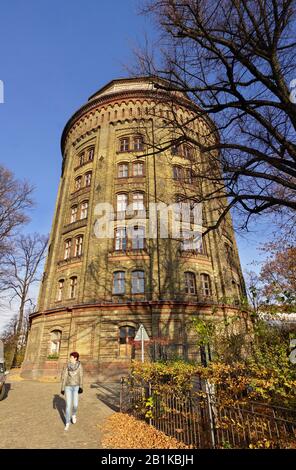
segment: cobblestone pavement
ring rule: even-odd
[[[7,396],[0,404],[0,448],[29,449],[44,448],[73,448],[77,449],[86,448],[101,448],[101,426],[104,420],[114,412],[109,406],[108,399],[103,400],[103,394],[99,392],[98,388],[85,383],[83,394],[79,395],[79,405],[76,425],[71,424],[68,431],[64,431],[64,412],[65,404],[64,399],[60,394],[60,383],[46,383],[22,380],[7,376]]]

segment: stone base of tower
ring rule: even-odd
[[[236,308],[223,305],[203,304],[168,301],[154,302],[139,302],[132,305],[123,304],[119,305],[109,304],[85,305],[33,314],[30,319],[31,326],[25,359],[22,365],[21,376],[26,379],[35,380],[41,379],[59,382],[62,370],[69,358],[69,354],[73,351],[78,351],[84,368],[85,382],[118,382],[122,376],[126,376],[130,369],[132,359],[141,360],[141,351],[137,342],[136,346],[129,335],[136,332],[142,323],[154,345],[147,343],[145,350],[145,360],[149,361],[154,359],[153,354],[159,348],[159,344],[169,344],[168,349],[173,357],[195,360],[199,360],[199,352],[197,347],[195,334],[189,326],[194,315],[203,318],[217,319],[240,315],[242,319],[242,325],[245,329],[247,322],[247,315]],[[60,337],[58,358],[52,358],[52,337]]]

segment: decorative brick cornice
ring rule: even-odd
[[[154,101],[157,100],[165,102],[172,98],[168,91],[158,90],[153,91],[151,90],[139,90],[136,89],[132,90],[126,90],[107,94],[91,100],[77,110],[67,122],[62,134],[61,141],[61,147],[62,155],[64,155],[64,151],[67,134],[73,125],[86,113],[104,105],[107,105],[117,100],[123,101],[126,99],[149,99]],[[174,95],[174,104],[178,104],[187,108],[194,112],[202,110],[188,98]],[[212,120],[207,116],[202,116],[210,125],[212,127],[216,128]]]
[[[132,301],[119,303],[113,302],[99,302],[80,304],[72,305],[70,308],[66,306],[33,313],[29,316],[30,321],[39,316],[55,314],[67,314],[72,311],[72,312],[84,310],[93,310],[96,314],[98,308],[104,310],[109,310],[114,313],[114,309],[119,310],[128,308],[149,307],[160,308],[162,309],[166,307],[172,308],[173,307],[199,307],[201,310],[205,308],[212,308],[214,305],[217,312],[219,309],[224,310],[243,312],[238,306],[212,302],[207,302],[183,300],[175,301],[177,300],[136,300]]]

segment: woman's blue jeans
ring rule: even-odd
[[[71,415],[76,415],[78,406],[78,394],[79,386],[65,386],[66,409],[66,424],[69,424],[71,420]],[[71,411],[72,408],[72,413]]]

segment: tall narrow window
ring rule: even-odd
[[[80,152],[78,159],[79,157],[79,164],[80,166],[84,164],[84,157],[85,155],[83,151],[81,154]]]
[[[191,147],[187,145],[183,145],[183,152],[184,158],[191,159],[192,159],[193,154],[193,150],[192,147]]]
[[[119,332],[119,355],[123,357],[132,357],[133,352],[132,341],[134,339],[135,335],[135,328],[128,326],[121,326]]]
[[[71,256],[71,247],[72,241],[73,240],[69,239],[65,241],[64,258],[65,260],[70,258]]]
[[[192,175],[192,170],[187,168],[186,170],[185,168],[185,176],[186,174],[185,179],[186,183],[190,183],[191,184],[193,180]]]
[[[195,274],[192,272],[185,272],[185,293],[190,294],[196,294],[196,281]]]
[[[88,161],[93,161],[94,157],[94,147],[90,147],[88,150]]]
[[[180,146],[175,144],[174,143],[171,147],[171,151],[172,155],[179,155],[180,151]]]
[[[127,194],[123,193],[119,194],[117,194],[117,212],[122,212],[126,211],[127,206],[128,198]]]
[[[60,348],[61,338],[62,334],[60,330],[53,330],[50,334],[50,354],[53,355],[57,355],[59,354]]]
[[[115,234],[115,250],[126,250],[127,242],[126,232],[126,228],[124,227],[120,227],[116,229]]]
[[[133,206],[133,210],[139,210],[137,211],[144,210],[144,194],[139,192],[135,192],[134,194],[133,192],[133,201],[132,199]]]
[[[87,172],[85,175],[85,186],[88,187],[91,185],[92,172]]]
[[[144,174],[144,164],[141,162],[136,162],[134,163],[133,164],[133,176],[143,176]]]
[[[82,219],[86,219],[88,215],[88,201],[84,201],[83,203],[82,201],[81,207],[81,211],[80,218]]]
[[[128,163],[122,163],[118,164],[118,178],[121,178],[128,177]]]
[[[173,169],[173,176],[174,180],[176,180],[181,181],[183,176],[183,172],[182,168],[178,166],[174,166]]]
[[[132,272],[132,293],[135,294],[140,293],[144,293],[145,291],[145,275],[144,271],[140,270],[138,270]]]
[[[62,279],[58,281],[58,288],[57,297],[57,301],[61,301],[63,299],[64,285],[65,284],[64,279]]]
[[[133,227],[132,236],[132,249],[144,249],[145,231],[145,227],[135,226]]]
[[[77,216],[78,206],[76,205],[74,206],[72,206],[71,211],[71,216],[70,223],[72,223],[76,221],[77,220]]]
[[[80,176],[76,178],[75,181],[75,190],[77,190],[81,189],[82,181],[82,177]]]
[[[142,151],[143,149],[143,138],[140,136],[138,136],[134,138],[134,150],[137,151]]]
[[[69,292],[70,299],[72,299],[76,297],[77,291],[77,278],[78,277],[74,276],[70,278],[70,294]]]
[[[127,137],[120,139],[120,152],[125,152],[129,150],[129,138]]]
[[[113,293],[116,294],[124,294],[125,290],[125,272],[123,271],[118,271],[113,274]]]
[[[82,255],[83,237],[84,236],[80,235],[75,239],[75,247],[74,256],[77,257]]]
[[[181,250],[184,251],[193,250],[194,248],[194,244],[193,235],[192,231],[183,229],[182,231],[182,235]]]
[[[211,296],[211,287],[210,276],[207,274],[203,274],[205,273],[201,274],[201,282],[202,292],[204,296]]]

